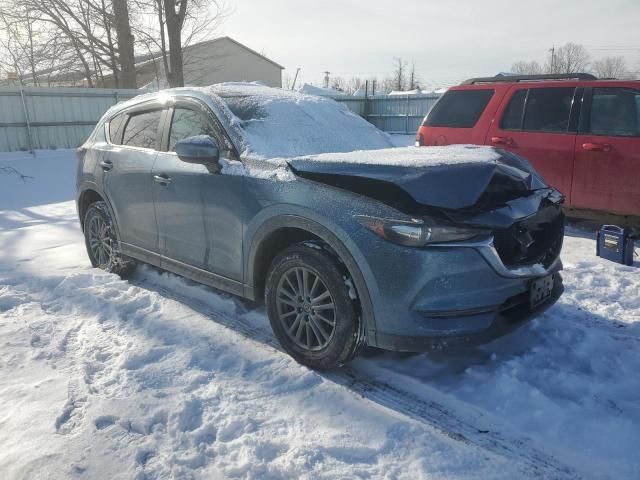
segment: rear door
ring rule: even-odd
[[[113,126],[111,142],[114,144],[104,153],[100,166],[103,171],[103,180],[104,190],[113,209],[122,242],[142,249],[146,251],[157,252],[158,246],[158,235],[151,188],[151,172],[156,158],[159,145],[160,126],[163,113],[163,108],[150,106],[128,112],[121,118],[115,118],[109,129]]]
[[[573,171],[574,148],[582,89],[571,86],[529,87],[515,85],[507,95],[485,139],[486,144],[514,152],[528,159],[549,184],[562,191],[570,202]]]
[[[586,89],[585,102],[585,109],[575,147],[575,169],[572,193],[572,204],[577,207],[631,215],[640,215],[640,89],[617,87],[595,87]]]

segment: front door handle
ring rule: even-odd
[[[512,138],[507,137],[493,136],[495,137],[491,137],[491,143],[495,145],[512,146],[514,142]]]
[[[155,182],[165,186],[171,183],[171,178],[165,174],[161,174],[163,175],[154,175],[153,177]]]
[[[611,151],[612,147],[610,144],[607,144],[595,143],[588,142],[583,144],[582,145],[583,150],[590,151],[598,151],[607,152]]]
[[[99,162],[99,164],[104,171],[108,171],[112,169],[113,167],[113,162],[110,160],[103,160]]]

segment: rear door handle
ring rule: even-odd
[[[172,181],[170,177],[164,174],[160,175],[154,175],[153,177],[155,182],[165,186],[171,183],[171,181]]]
[[[610,144],[604,144],[587,142],[587,143],[582,144],[582,146],[583,150],[590,151],[600,151],[607,152],[611,151],[612,147]]]
[[[499,145],[512,146],[513,144],[513,139],[508,137],[507,137],[493,136],[495,137],[491,137],[491,143],[495,145]]]
[[[108,171],[112,169],[113,167],[113,162],[110,160],[103,160],[99,162],[99,164],[104,171]]]

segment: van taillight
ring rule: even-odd
[[[422,135],[423,134],[418,134],[416,138],[415,145],[417,147],[424,146],[424,139]]]

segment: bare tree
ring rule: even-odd
[[[627,72],[627,65],[625,59],[619,55],[615,57],[605,57],[594,62],[593,67],[594,73],[600,78],[614,78],[619,79],[624,77]]]
[[[525,75],[534,75],[543,74],[544,70],[542,66],[536,61],[526,62],[528,61],[520,61],[513,64],[511,68],[511,72],[516,74]]]
[[[570,42],[561,47],[551,49],[546,67],[547,72],[552,73],[564,74],[579,73],[587,71],[591,62],[591,57],[586,48],[582,45]]]
[[[401,58],[395,56],[394,61],[394,69],[391,80],[392,80],[392,89],[400,91],[405,90],[407,82],[407,73],[408,63]]]
[[[346,91],[348,88],[348,84],[346,80],[342,77],[338,76],[335,76],[331,78],[330,88],[334,90],[341,91]]]
[[[137,17],[132,28],[134,32],[139,50],[145,52],[147,58],[153,63],[158,81],[166,79],[170,86],[184,86],[184,65],[198,66],[199,58],[190,58],[186,47],[196,42],[211,38],[222,20],[226,17],[227,9],[224,0],[196,0],[172,1],[173,7],[173,23],[168,20],[165,0],[132,0],[131,7],[135,9],[133,17]],[[181,17],[181,8],[185,8],[181,23],[175,21]],[[169,31],[171,27],[174,45],[172,48]],[[181,63],[176,73],[175,61]],[[172,52],[178,52],[172,57]]]
[[[88,86],[94,86],[98,79],[103,79],[105,71],[112,71],[117,79],[119,56],[112,33],[114,16],[111,2],[106,0],[4,0],[0,9],[0,16],[19,26],[20,33],[31,42],[32,59],[37,51],[39,63],[50,63],[49,68],[39,74],[38,69],[32,68],[29,83],[40,84],[39,76],[47,76],[49,83],[55,77],[75,82],[75,78],[78,74],[85,79]],[[132,67],[129,63],[126,69],[131,74]]]
[[[112,0],[115,28],[117,35],[118,50],[122,76],[121,81],[124,88],[137,88],[134,49],[134,39],[131,30],[127,0]],[[113,46],[109,45],[110,49]]]
[[[408,77],[408,90],[415,90],[419,88],[419,83],[420,81],[418,76],[415,70],[415,62],[412,62]]]

